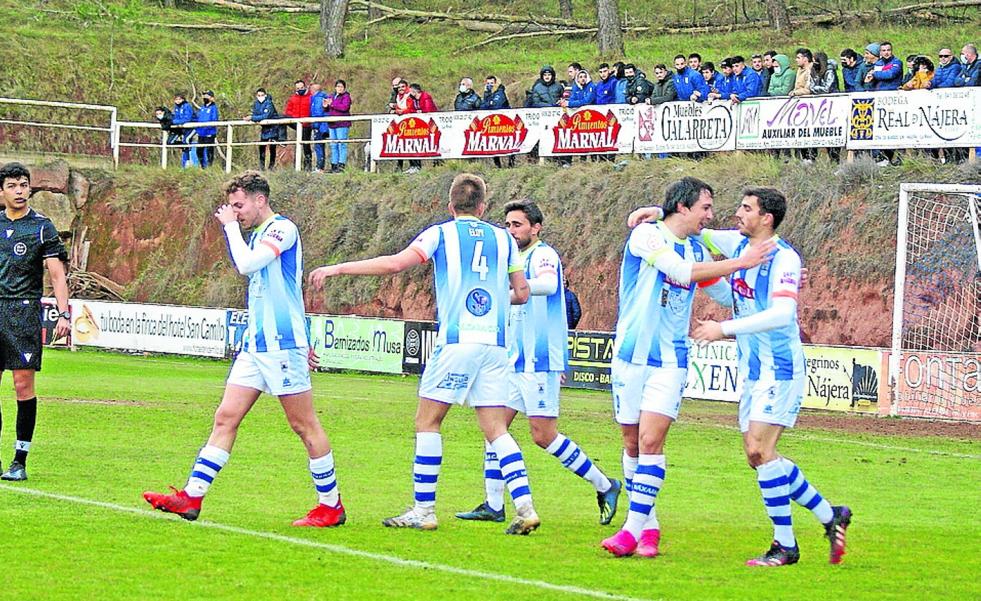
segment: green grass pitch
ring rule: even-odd
[[[598,544],[623,522],[625,498],[612,526],[599,526],[594,491],[530,442],[523,417],[512,428],[524,451],[542,527],[529,537],[504,536],[504,524],[460,523],[452,512],[473,508],[482,498],[482,441],[470,409],[454,408],[444,426],[444,462],[438,495],[439,530],[432,532],[388,530],[379,523],[410,505],[415,378],[316,373],[313,383],[317,407],[334,445],[340,489],[350,517],[346,526],[330,530],[294,529],[289,523],[313,506],[315,498],[302,445],[288,427],[275,398],[262,397],[242,428],[231,459],[210,491],[198,524],[150,512],[140,492],[183,484],[198,447],[205,442],[228,368],[226,363],[165,357],[134,357],[91,352],[47,351],[44,370],[38,375],[39,421],[29,464],[30,481],[0,485],[0,551],[3,579],[0,597],[14,599],[254,598],[259,599],[626,599],[978,599],[981,595],[981,448],[976,440],[855,434],[839,431],[794,430],[786,435],[781,448],[832,503],[849,503],[855,513],[844,564],[830,567],[823,531],[806,509],[793,509],[803,559],[796,566],[772,570],[744,568],[743,560],[766,549],[771,534],[754,477],[742,458],[734,405],[687,401],[667,443],[667,483],[658,503],[663,535],[661,556],[654,560],[610,558]],[[610,476],[621,477],[619,440],[606,394],[564,391],[561,427]],[[9,372],[0,384],[4,423],[0,455],[6,463],[12,455],[15,410]]]

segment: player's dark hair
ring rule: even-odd
[[[507,203],[504,208],[505,215],[513,211],[520,211],[524,213],[528,219],[531,225],[543,224],[544,218],[543,213],[535,202],[529,199],[522,199]]]
[[[712,187],[705,182],[693,177],[687,176],[669,185],[665,191],[665,200],[662,206],[665,217],[677,212],[680,205],[690,209],[698,200],[703,190],[710,194],[714,194]]]
[[[751,196],[756,198],[759,206],[760,214],[769,214],[773,216],[773,227],[775,231],[783,220],[786,213],[787,202],[784,194],[775,188],[760,187],[758,188],[748,188],[743,191],[743,197]]]
[[[262,194],[268,199],[270,196],[270,187],[266,178],[257,171],[250,170],[242,173],[224,184],[223,191],[226,196],[234,193],[240,190],[251,196]]]
[[[698,59],[700,61],[703,59],[699,53],[690,53],[688,57],[689,59],[694,58]]]
[[[796,50],[795,55],[800,55],[806,57],[809,62],[813,62],[813,54],[811,50],[803,47]]]
[[[27,178],[29,184],[30,182],[30,172],[26,166],[18,162],[11,162],[4,165],[0,170],[0,189],[4,186],[6,179],[14,179]]]
[[[461,173],[454,178],[449,191],[450,202],[455,211],[470,214],[474,213],[480,204],[484,203],[486,198],[486,185],[483,179],[476,175],[468,173]]]

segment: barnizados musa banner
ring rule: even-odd
[[[961,147],[981,147],[981,87],[965,88],[945,88],[929,90],[864,93],[851,93],[850,121],[847,145],[848,150],[871,149]]]
[[[849,95],[813,96],[751,99],[738,104],[736,146],[740,149],[763,149],[844,147],[847,139],[851,104]]]
[[[319,358],[320,366],[324,368],[345,369],[397,374],[402,373],[405,322],[394,320],[376,319],[345,316],[310,315],[310,334],[314,350]]]
[[[639,153],[676,153],[735,150],[736,146],[734,112],[730,102],[701,103],[687,101],[664,103],[656,106],[640,105],[634,107],[636,120],[636,136],[633,149]]]
[[[539,149],[539,156],[560,156],[629,153],[633,152],[634,139],[636,135],[635,107],[628,105],[603,105],[584,107],[577,109],[553,108],[538,109],[542,112],[542,126],[544,130],[541,134]]]

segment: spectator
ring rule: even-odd
[[[774,71],[770,79],[768,91],[768,96],[787,96],[793,90],[796,78],[795,71],[790,68],[790,60],[788,56],[781,54],[777,54],[774,58]]]
[[[584,69],[581,64],[577,62],[574,62],[568,65],[567,72],[567,79],[564,87],[571,89],[574,85],[578,76],[578,73]]]
[[[351,121],[332,121],[328,123],[330,142],[331,173],[339,173],[345,169],[348,152],[347,143],[338,141],[348,139],[351,125]],[[345,81],[340,79],[335,82],[335,92],[327,96],[326,103],[329,109],[328,116],[337,117],[347,117],[351,115],[352,98],[347,90]]]
[[[702,58],[700,54],[696,53],[691,53],[688,57],[688,66],[696,72],[700,73],[702,70]]]
[[[614,104],[616,101],[616,89],[618,82],[617,78],[614,76],[607,63],[601,63],[598,68],[599,81],[594,84],[595,95],[596,97],[595,104],[600,105]]]
[[[932,89],[935,77],[935,70],[933,62],[927,57],[923,56],[918,56],[914,59],[913,66],[914,74],[900,89],[907,90]]]
[[[315,141],[313,148],[316,159],[315,164],[315,171],[322,172],[325,167],[325,145],[322,141],[329,138],[329,128],[327,122],[311,123],[312,137]],[[311,84],[309,92],[310,94],[310,117],[323,117],[328,114],[327,107],[327,94],[322,89],[321,84]]]
[[[173,114],[171,110],[159,105],[155,110],[154,115],[155,119],[159,122],[162,130],[170,135],[171,130],[171,126],[173,122]]]
[[[959,61],[955,58],[950,48],[943,48],[938,52],[939,63],[936,68],[933,83],[933,88],[945,88],[954,87],[956,79],[961,72],[963,67]]]
[[[812,94],[810,87],[813,70],[813,54],[808,48],[798,48],[795,54],[795,60],[798,67],[795,78],[794,86],[789,95],[792,96],[800,96]]]
[[[276,142],[284,137],[281,133],[283,129],[281,125],[262,125],[260,131],[260,142],[263,142],[258,146],[259,170],[274,169],[276,161]],[[260,122],[267,119],[275,119],[279,117],[272,100],[264,88],[258,88],[255,93],[255,99],[253,103],[251,115],[245,118],[255,122]],[[268,165],[265,163],[268,152]]]
[[[914,66],[914,60],[921,55],[915,54],[910,54],[906,58],[904,73],[900,85],[900,89],[914,76],[916,69]]]
[[[691,100],[696,101],[704,101],[708,96],[710,90],[703,76],[698,72],[687,65],[685,56],[683,54],[675,55],[674,61],[675,73],[671,74],[676,94],[678,100],[683,101]]]
[[[842,79],[844,86],[844,91],[848,92],[861,91],[859,75],[860,63],[861,58],[852,48],[846,48],[840,54]]]
[[[582,311],[580,303],[575,293],[570,289],[566,282],[565,289],[565,300],[567,312],[567,323],[568,329],[575,329],[581,319]]]
[[[840,91],[837,76],[837,65],[833,60],[829,60],[828,56],[823,52],[818,52],[814,54],[814,62],[812,66],[810,86],[810,90],[812,94],[825,94],[834,93]]]
[[[762,80],[758,72],[754,69],[746,69],[746,65],[743,57],[738,55],[731,59],[733,75],[731,92],[729,98],[734,103],[743,102],[750,98],[762,96],[763,85]]]
[[[710,99],[712,94],[716,91],[717,78],[718,74],[712,61],[707,61],[702,64],[699,70],[710,89],[708,98]]]
[[[420,84],[416,83],[412,83],[409,87],[409,93],[415,104],[415,112],[427,113],[432,112],[438,112],[439,110],[432,97],[428,92],[423,91]]]
[[[544,65],[541,70],[539,78],[528,92],[526,102],[526,107],[534,108],[549,107],[557,106],[564,90],[562,85],[555,80],[555,70],[549,65]]]
[[[168,138],[168,144],[180,144],[184,145],[181,151],[181,166],[184,168],[193,165],[193,161],[189,145],[195,132],[189,128],[176,128]],[[174,108],[172,112],[172,126],[178,126],[195,121],[195,112],[193,106],[187,102],[183,94],[175,94],[174,99]]]
[[[652,88],[650,97],[645,101],[649,104],[654,106],[668,102],[675,101],[677,97],[674,82],[665,64],[659,64],[654,67],[655,80],[651,84]]]
[[[493,75],[489,75],[485,78],[484,87],[484,91],[480,109],[487,110],[498,110],[510,108],[509,100],[507,96],[505,86],[502,84],[498,85],[498,79]]]
[[[760,77],[761,85],[761,92],[766,90],[770,74],[772,71],[764,66],[764,59],[762,54],[754,54],[751,58],[751,69]]]
[[[198,138],[197,157],[200,168],[206,168],[212,164],[215,151],[215,143],[217,132],[217,126],[208,126],[195,128]],[[203,93],[203,105],[199,108],[195,117],[196,122],[203,123],[219,121],[219,112],[214,100],[214,91],[208,90]]]
[[[978,86],[981,75],[981,63],[978,59],[978,48],[973,44],[967,44],[962,49],[962,59],[963,65],[960,73],[955,80],[954,87],[965,87]]]
[[[653,88],[651,84],[646,79],[645,74],[637,72],[635,65],[631,64],[627,64],[624,68],[624,76],[627,82],[626,95],[627,103],[633,105],[646,103],[646,101],[651,95]]]
[[[732,94],[733,83],[733,72],[732,63],[730,58],[725,58],[720,64],[721,73],[716,74],[716,81],[715,90],[710,92],[709,99],[719,99],[728,100]]]
[[[297,80],[294,84],[295,92],[287,101],[284,111],[284,116],[292,118],[305,118],[310,116],[310,101],[307,86],[304,80]],[[312,141],[313,130],[310,123],[301,123],[298,128],[296,124],[289,124],[289,128],[297,130],[297,137],[305,142]],[[302,169],[309,171],[312,167],[312,146],[308,143],[302,143]]]
[[[413,98],[410,93],[410,85],[408,81],[403,79],[398,85],[395,100],[395,105],[394,112],[398,115],[403,115],[418,112],[416,105]]]
[[[763,54],[763,63],[765,75],[761,76],[763,83],[761,90],[761,95],[764,96],[768,95],[769,85],[770,80],[773,75],[776,66],[775,57],[778,53],[774,50],[770,50]]]
[[[463,77],[460,81],[458,92],[454,102],[454,111],[469,111],[478,110],[481,106],[481,97],[473,89],[473,80],[469,77]]]
[[[578,72],[568,100],[563,102],[563,106],[570,108],[576,108],[596,104],[596,96],[595,85],[591,80],[589,73],[584,69]]]
[[[617,61],[612,68],[613,76],[615,76],[617,81],[615,89],[615,104],[626,104],[627,100],[626,94],[627,82],[624,73],[625,63]]]
[[[880,45],[877,43],[871,43],[865,47],[863,54],[863,61],[860,65],[857,73],[860,89],[864,91],[868,91],[872,89],[871,84],[867,81],[867,77],[874,67],[879,58]]]
[[[891,43],[887,41],[880,42],[879,59],[874,65],[871,71],[865,75],[865,83],[871,85],[871,89],[875,91],[894,90],[898,89],[902,78],[903,68],[901,61],[894,56]]]
[[[397,100],[403,89],[402,86],[403,82],[407,89],[408,82],[406,82],[400,77],[395,77],[392,81],[392,90],[388,104],[388,113],[397,113]]]

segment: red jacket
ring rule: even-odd
[[[438,108],[435,103],[431,95],[427,92],[421,91],[418,99],[416,99],[416,104],[419,112],[427,113],[428,112],[438,112]]]
[[[310,94],[302,95],[294,94],[288,98],[284,111],[284,116],[288,117],[299,118],[309,117],[311,108],[310,103]],[[311,127],[311,123],[303,123],[301,127],[306,128]]]

